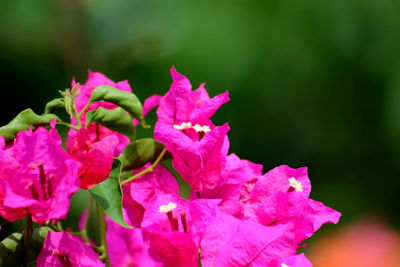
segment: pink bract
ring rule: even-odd
[[[79,170],[80,187],[83,189],[89,189],[109,177],[112,167],[112,162],[114,153],[119,141],[116,134],[110,134],[97,141],[93,142],[87,140],[87,129],[82,129],[75,135],[74,144],[70,151],[71,157],[83,164]]]
[[[101,85],[107,85],[112,86],[124,92],[133,92],[128,82],[129,81],[114,82],[101,73],[88,71],[88,79],[86,83],[78,85],[79,95],[75,100],[75,104],[78,112],[80,112],[88,103],[91,95],[95,88]],[[118,138],[118,145],[114,155],[117,156],[129,142],[129,139],[124,135],[112,131],[103,126],[93,123],[89,125],[89,126],[85,134],[88,141],[93,142],[98,141],[111,134],[115,134]],[[108,109],[113,109],[117,107],[116,105],[106,102],[96,102],[89,106],[81,118],[81,124],[85,126],[86,120],[86,114],[91,110],[101,107]],[[68,132],[67,145],[68,150],[71,151],[74,145],[77,131],[72,129]],[[71,86],[73,87],[77,84],[74,79]],[[72,124],[76,124],[73,117],[72,119]]]
[[[215,188],[211,190],[202,191],[200,194],[201,198],[212,199],[220,199],[222,200],[219,206],[222,211],[233,215],[239,218],[243,216],[243,211],[242,200],[244,193],[246,184],[250,184],[258,180],[262,175],[262,170],[263,166],[259,164],[256,164],[246,160],[242,160],[234,154],[231,154],[226,157],[226,163],[222,173],[222,178],[223,182]],[[191,199],[195,199],[197,197],[195,192],[191,192]]]
[[[173,175],[166,168],[161,165],[157,165],[152,172],[151,172],[139,177],[131,182],[122,186],[123,194],[123,205],[125,217],[128,223],[129,224],[135,227],[140,227],[145,210],[151,198],[156,195],[169,194],[179,194],[179,187],[177,182]],[[148,163],[142,168],[135,171],[134,174],[139,172],[149,167],[152,164]]]
[[[111,265],[114,267],[127,267],[125,266],[138,267],[144,266],[153,267],[160,267],[164,265],[162,263],[157,261],[153,258],[150,255],[147,248],[149,246],[144,244],[142,233],[142,229],[135,228],[129,229],[122,227],[111,220],[107,218],[107,230],[106,235],[108,251],[110,259]]]
[[[82,241],[79,237],[70,235],[64,232],[49,232],[44,243],[43,248],[38,257],[36,263],[38,267],[46,267],[50,266],[59,267],[71,266],[84,267],[101,267],[106,266],[98,258],[97,254]]]
[[[54,128],[49,131],[44,128],[40,127],[35,131],[31,130],[19,132],[13,144],[0,151],[0,214],[9,221],[13,221],[24,218],[28,213],[31,214],[34,221],[41,224],[52,219],[65,219],[67,213],[69,209],[71,196],[79,189],[78,171],[80,164],[69,156],[62,148],[60,144],[61,140]]]
[[[216,126],[211,122],[210,118],[220,106],[229,100],[228,93],[226,92],[211,99],[202,84],[199,89],[192,91],[190,82],[186,77],[178,73],[175,68],[171,68],[171,74],[173,81],[169,90],[166,95],[162,97],[157,113],[158,119],[154,131],[155,135],[155,139],[165,144],[166,148],[173,155],[173,166],[187,183],[196,191],[210,190],[216,187],[221,181],[221,173],[225,163],[225,158],[229,147],[229,143],[226,135],[230,128],[227,124],[220,126]]]

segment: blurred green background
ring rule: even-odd
[[[232,152],[245,159],[264,164],[266,171],[280,164],[288,164],[293,167],[308,166],[313,188],[312,197],[344,213],[340,222],[345,224],[365,215],[373,215],[381,218],[393,227],[400,227],[400,93],[400,1],[390,0],[278,0],[213,0],[194,1],[174,0],[112,0],[1,0],[0,5],[0,37],[1,125],[6,124],[21,110],[30,107],[40,114],[46,102],[58,96],[58,90],[69,87],[72,77],[84,84],[88,69],[102,72],[115,81],[128,79],[135,93],[142,99],[155,93],[164,94],[170,86],[169,67],[174,66],[191,80],[194,88],[205,81],[211,96],[229,90],[232,100],[219,110],[215,118],[218,125],[228,121],[232,129],[229,134]]]

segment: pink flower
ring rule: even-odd
[[[187,183],[196,191],[209,190],[215,188],[221,181],[221,172],[225,163],[225,159],[228,149],[229,143],[226,135],[230,127],[226,124],[222,126],[214,126],[210,118],[220,106],[229,100],[227,92],[210,99],[202,83],[199,89],[192,91],[190,83],[186,77],[176,72],[175,68],[171,68],[171,74],[173,82],[169,91],[160,101],[160,105],[157,111],[158,120],[155,127],[155,139],[164,143],[167,149],[173,156],[173,166]]]
[[[124,267],[128,266],[135,267],[147,266],[150,267],[160,267],[164,265],[162,263],[157,261],[151,257],[147,248],[145,248],[149,246],[144,244],[142,233],[142,229],[135,228],[129,229],[120,226],[109,219],[107,219],[107,230],[106,235],[108,251],[110,259],[111,265],[114,267]]]
[[[277,225],[282,224],[289,225],[293,229],[288,232],[287,237],[298,243],[309,237],[320,228],[322,224],[329,222],[333,223],[337,223],[341,214],[319,202],[309,199],[311,187],[306,168],[293,169],[287,166],[283,165],[273,169],[263,176],[255,183],[254,188],[249,194],[249,200],[243,202],[245,218],[256,220],[264,225]]]
[[[80,164],[71,158],[61,147],[61,140],[54,128],[49,131],[44,128],[40,127],[35,131],[31,130],[19,132],[13,144],[3,150],[0,150],[0,214],[9,221],[13,221],[24,218],[28,213],[31,214],[34,221],[41,224],[52,219],[64,219],[69,209],[70,197],[79,189],[79,182],[77,175]]]
[[[242,160],[234,154],[231,154],[226,157],[226,164],[222,172],[222,178],[223,182],[214,189],[203,191],[199,194],[202,199],[220,199],[222,200],[219,206],[222,211],[233,215],[239,218],[243,218],[243,209],[242,200],[246,185],[253,183],[258,180],[258,178],[262,176],[262,165],[256,164],[246,160]],[[194,199],[198,197],[195,192],[191,191],[191,199]]]
[[[211,200],[196,200],[191,202],[171,194],[155,195],[150,201],[145,212],[142,224],[144,239],[149,242],[149,251],[152,256],[162,262],[167,266],[185,266],[189,267],[198,265],[198,251],[200,247],[200,243],[206,229],[212,221],[219,201]]]
[[[166,168],[161,165],[157,165],[153,171],[137,178],[131,182],[122,186],[123,194],[123,200],[124,216],[129,224],[135,227],[140,227],[145,210],[151,198],[156,195],[167,194],[179,194],[179,187],[177,182],[173,175]],[[142,168],[135,171],[134,174],[139,172],[149,167],[151,164],[149,163]]]
[[[125,135],[112,131],[107,128],[96,123],[91,123],[87,129],[82,129],[78,131],[71,129],[68,134],[67,143],[67,148],[72,157],[82,163],[82,167],[79,171],[80,185],[81,189],[88,189],[108,178],[110,172],[112,167],[112,160],[113,156],[117,156],[125,147],[129,143],[129,139]],[[74,102],[79,113],[88,103],[91,95],[95,88],[101,85],[107,85],[112,86],[122,91],[128,92],[132,92],[131,88],[128,82],[124,81],[116,83],[106,77],[103,74],[89,71],[88,75],[88,79],[86,83],[78,87],[79,93]],[[96,102],[89,106],[81,118],[81,124],[85,126],[86,120],[86,114],[91,110],[101,107],[108,109],[113,109],[118,106],[107,102]],[[74,118],[71,118],[72,124],[76,124]],[[72,81],[72,87],[76,85],[75,81]]]
[[[38,257],[36,263],[38,267],[46,267],[51,266],[58,267],[63,267],[67,266],[70,267],[74,266],[81,267],[95,267],[106,266],[98,258],[95,252],[84,243],[79,237],[70,235],[64,232],[49,232],[44,243],[43,248]]]
[[[150,247],[149,252],[154,258],[162,262],[165,266],[188,267],[197,266],[197,252],[198,248],[195,243],[191,232],[187,212],[189,201],[181,198],[176,195],[168,194],[154,196],[149,202],[144,215],[142,224],[144,239],[149,242]]]
[[[295,244],[286,241],[285,236],[288,229],[285,225],[275,226],[264,226],[256,222],[248,220],[243,221],[223,212],[217,211],[214,215],[214,219],[206,229],[201,240],[201,258],[202,266],[206,267],[215,266],[264,266],[275,267],[275,262],[282,258],[290,256],[295,254],[296,248]]]
[[[122,91],[129,92],[133,92],[127,80],[116,83],[109,79],[104,74],[88,71],[88,79],[86,83],[78,86],[79,94],[75,100],[75,104],[78,112],[80,112],[88,103],[91,95],[95,88],[101,85],[107,85],[112,86]],[[86,140],[92,143],[98,141],[111,134],[115,134],[118,138],[118,145],[113,155],[118,156],[125,146],[129,143],[129,139],[125,135],[114,132],[103,126],[93,123],[89,125],[89,126],[85,134]],[[106,102],[96,102],[89,106],[81,118],[81,124],[85,126],[86,120],[86,114],[90,111],[102,107],[106,109],[113,109],[117,107],[116,105]],[[77,134],[77,130],[70,130],[68,134],[67,143],[67,147],[69,151],[73,151],[76,142],[75,138]],[[74,79],[71,86],[73,87],[77,84]],[[75,124],[74,118],[71,118],[73,124]]]
[[[70,152],[72,158],[80,162],[82,165],[79,171],[80,187],[83,189],[89,189],[108,178],[112,168],[112,161],[114,153],[119,141],[116,134],[110,134],[97,141],[93,142],[87,139],[90,135],[87,129],[82,129],[75,134],[74,141],[74,145]]]

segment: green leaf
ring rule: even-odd
[[[100,124],[112,130],[123,134],[127,136],[133,141],[135,137],[135,129],[133,125],[133,120],[131,116],[123,109],[119,107],[111,110],[100,107],[96,110],[92,110],[87,113],[86,118],[87,118],[86,127],[93,122]]]
[[[44,114],[54,114],[56,109],[63,108],[65,107],[65,102],[64,98],[57,98],[48,102],[45,107],[45,111]]]
[[[7,141],[13,140],[16,136],[17,133],[24,130],[28,130],[32,126],[40,126],[49,125],[51,121],[55,119],[60,120],[57,116],[52,114],[38,115],[34,113],[31,109],[26,109],[18,114],[11,122],[4,126],[0,128],[0,135]]]
[[[114,221],[122,226],[126,228],[133,228],[126,223],[123,218],[122,207],[122,192],[120,184],[120,176],[122,167],[122,163],[118,158],[114,158],[112,170],[109,177],[105,180],[89,190],[106,214]]]
[[[24,256],[24,241],[22,233],[13,233],[2,241],[0,243],[0,266],[22,266],[24,263],[25,254]],[[29,265],[34,264],[35,260],[42,249],[44,241],[48,233],[51,229],[47,227],[42,227],[34,229],[31,240],[27,255],[27,261]]]
[[[141,103],[135,94],[122,91],[115,88],[111,86],[106,85],[102,85],[95,88],[92,94],[90,100],[90,104],[99,101],[106,101],[114,104],[119,106],[125,110],[133,117],[138,119],[142,123],[143,127],[149,127],[144,120],[142,113],[142,107]]]
[[[22,235],[21,233],[13,233],[2,241],[0,244],[0,266],[17,266],[23,264],[24,258],[24,244],[23,240]]]
[[[151,138],[146,138],[137,140],[126,147],[119,157],[123,165],[123,171],[135,169],[139,168],[143,166],[149,162],[153,162],[159,155],[162,151],[165,146],[161,143],[157,142]],[[169,153],[168,153],[161,160],[165,160],[171,157]]]

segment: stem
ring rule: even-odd
[[[100,256],[103,257],[105,260],[106,266],[109,267],[110,267],[109,255],[108,254],[106,239],[106,234],[105,219],[103,210],[101,208],[98,203],[96,204],[98,216],[98,224],[100,233],[101,247],[103,250],[103,254]]]
[[[165,154],[166,153],[166,149],[164,148],[155,161],[150,167],[128,178],[122,181],[121,182],[121,186],[128,183],[141,176],[149,172],[152,172],[154,169],[158,164],[161,160]]]
[[[80,127],[75,126],[71,124],[65,122],[61,120],[57,120],[57,123],[66,127],[77,130],[80,130]]]
[[[87,214],[83,224],[83,229],[81,231],[82,237],[85,243],[88,244],[89,244],[89,241],[87,233],[87,228],[89,220],[89,217],[91,212],[93,201],[93,200],[92,196],[89,196],[88,206],[87,210]]]
[[[31,238],[33,231],[33,226],[31,214],[28,211],[27,221],[27,225],[25,233],[25,243],[26,247],[30,247],[29,246],[31,240]]]
[[[82,110],[78,113],[78,118],[80,119],[83,114],[89,107],[92,103],[88,102],[86,106],[84,106]]]
[[[79,130],[80,129],[82,128],[80,118],[76,109],[74,105],[72,109],[72,112],[75,119],[75,121]]]
[[[59,221],[57,221],[57,227],[61,233],[62,231],[63,233],[63,228],[61,222]]]
[[[56,232],[60,232],[59,231],[58,227],[57,227],[54,225],[50,223],[46,223],[45,225],[51,229]]]
[[[33,230],[33,226],[31,214],[27,210],[27,226],[24,230],[24,266],[28,266],[28,252],[32,235]],[[23,223],[20,224],[23,225]]]

